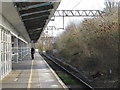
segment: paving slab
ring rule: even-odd
[[[2,81],[2,88],[51,88],[49,89],[54,88],[59,88],[63,90],[67,89],[66,88],[65,84],[61,81],[61,80],[51,68],[47,63],[42,57],[39,53],[36,53],[35,55],[35,59],[33,60],[31,60],[30,54],[27,55],[24,59],[24,60],[18,62],[20,63],[14,63],[13,65],[13,69]]]

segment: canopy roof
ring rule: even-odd
[[[37,41],[40,36],[41,33],[44,29],[50,20],[58,6],[60,2],[18,2],[14,3],[17,9],[22,20],[23,21],[27,31],[29,35],[31,40],[35,42]]]

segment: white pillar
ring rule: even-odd
[[[20,56],[19,60],[22,60],[22,41],[19,41],[19,58]]]
[[[0,28],[0,90],[2,89],[2,80],[1,82],[2,78],[2,75],[1,70],[2,72],[1,65],[2,67],[1,62],[1,25]],[[2,11],[2,3],[0,1],[0,11]],[[2,18],[0,14],[0,25],[2,22]]]
[[[33,41],[32,40],[31,43],[31,47],[33,47],[34,49],[35,45]]]
[[[15,57],[15,62],[18,63],[18,54],[19,56],[18,51],[18,38],[14,38],[14,47],[15,51],[14,49]]]
[[[22,58],[24,58],[24,42],[22,42]]]
[[[8,47],[10,53],[9,54],[9,60],[7,61],[11,61],[9,63],[9,72],[13,71],[12,70],[12,42],[11,38],[12,40],[11,35],[10,33],[9,38],[9,47],[8,45],[9,49]]]
[[[1,90],[1,85],[2,75],[1,70],[2,72],[1,68],[2,64],[1,66],[1,25],[0,28],[0,88]]]
[[[29,44],[31,43],[27,44],[27,54],[31,54],[30,53],[31,49],[30,51],[31,47],[31,44]]]
[[[23,41],[21,42],[22,48],[22,60],[24,56],[23,50],[24,52],[24,47],[23,43],[24,45]]]
[[[22,44],[23,42],[21,40],[20,44],[21,56],[21,60],[23,60],[23,56],[22,49],[23,49]]]

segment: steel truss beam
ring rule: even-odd
[[[59,29],[54,26],[48,26],[44,29],[47,30],[57,30]]]
[[[97,10],[56,10],[54,16],[57,17],[81,17],[79,16],[84,17],[90,17],[101,16],[105,13],[103,11]]]
[[[64,28],[57,28],[54,26],[48,26],[43,30],[59,30]]]

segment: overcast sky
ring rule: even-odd
[[[58,8],[58,10],[104,10],[102,9],[106,6],[104,4],[105,0],[61,0],[61,2]],[[57,28],[62,28],[63,26],[62,22],[63,24],[63,19],[61,17],[57,17],[56,16],[55,21],[50,21],[48,25],[49,26],[55,26]],[[66,27],[68,23],[73,22],[79,22],[84,18],[82,17],[77,17],[79,18],[71,17],[65,17],[65,27]],[[64,30],[59,30],[58,32],[57,30],[53,32],[54,36],[58,35],[59,33],[63,31]],[[50,32],[49,30],[49,34],[52,34],[51,30]]]

